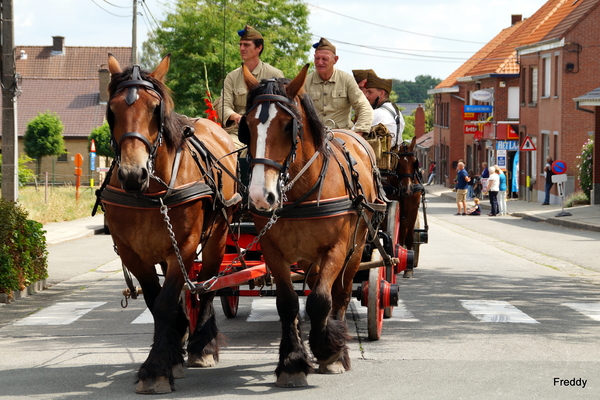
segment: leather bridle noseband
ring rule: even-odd
[[[125,99],[126,103],[130,106],[135,103],[138,98],[138,88],[144,88],[153,92],[159,97],[159,113],[158,134],[156,140],[152,143],[144,136],[138,132],[127,132],[116,142],[114,135],[113,128],[111,125],[111,145],[115,152],[117,163],[120,164],[120,148],[122,143],[125,139],[132,138],[142,141],[145,145],[149,153],[148,168],[152,175],[152,167],[157,150],[161,146],[163,141],[164,121],[164,112],[163,97],[152,82],[142,79],[139,65],[133,65],[132,78],[119,84],[109,101],[113,99],[119,93],[126,89],[128,90]]]

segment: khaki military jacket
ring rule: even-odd
[[[224,89],[221,98],[224,104],[217,101],[215,107],[221,121],[226,121],[225,126],[229,126],[233,123],[228,120],[232,113],[244,114],[246,105],[248,89],[244,80],[242,67],[239,67],[226,76],[224,84]],[[283,78],[284,76],[280,70],[260,60],[258,65],[252,72],[253,76],[259,81],[270,78]]]
[[[335,121],[335,128],[344,129],[352,129],[357,132],[369,132],[370,130],[373,118],[373,110],[363,93],[359,88],[354,78],[349,74],[334,68],[333,74],[329,80],[323,81],[320,76],[316,71],[308,75],[305,84],[305,89],[312,99],[320,119],[322,123],[329,127],[333,128],[331,120]],[[352,107],[355,111],[356,118],[356,125],[351,122],[351,111]]]

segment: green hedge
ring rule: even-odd
[[[0,291],[10,295],[15,290],[23,290],[29,285],[48,277],[47,270],[47,253],[45,232],[41,223],[27,219],[27,212],[17,204],[0,198]]]

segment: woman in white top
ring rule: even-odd
[[[491,213],[488,214],[488,216],[495,216],[499,213],[498,202],[497,198],[498,196],[500,182],[499,175],[495,173],[495,167],[491,166],[493,167],[489,167],[489,173],[490,175],[488,181],[488,188],[489,198],[491,206]]]

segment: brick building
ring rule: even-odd
[[[21,77],[20,89],[22,93],[17,99],[17,127],[19,155],[24,154],[23,139],[28,123],[40,113],[52,112],[58,115],[64,126],[63,136],[67,153],[60,157],[46,157],[42,158],[41,173],[48,172],[56,182],[75,182],[74,169],[74,157],[78,152],[84,157],[82,182],[88,182],[91,177],[98,181],[99,175],[91,171],[88,137],[93,128],[103,125],[108,97],[108,83],[110,78],[107,68],[108,52],[113,54],[126,65],[131,59],[131,47],[75,47],[65,46],[65,37],[54,36],[52,46],[17,46],[15,50],[16,73]],[[32,163],[29,167],[36,172],[36,164]]]
[[[583,144],[594,132],[594,114],[577,110],[573,99],[598,87],[600,48],[600,0],[550,0],[529,18],[522,21],[520,16],[513,16],[511,26],[500,33],[449,77],[429,92],[436,98],[436,124],[434,131],[436,158],[442,162],[447,186],[453,177],[453,163],[460,158],[466,159],[467,168],[476,172],[480,163],[498,164],[508,172],[509,189],[521,198],[536,201],[543,201],[545,179],[543,173],[546,156],[564,160],[568,165],[566,189],[567,194],[577,190],[576,173],[577,158]],[[483,105],[491,106],[491,112],[476,112],[476,133],[465,133],[465,126],[473,123],[464,120],[464,106]],[[530,137],[536,149],[528,152],[518,151],[526,136]],[[485,101],[474,100],[473,93],[481,96],[481,89],[492,95]],[[551,203],[561,203],[554,187],[551,199]]]

